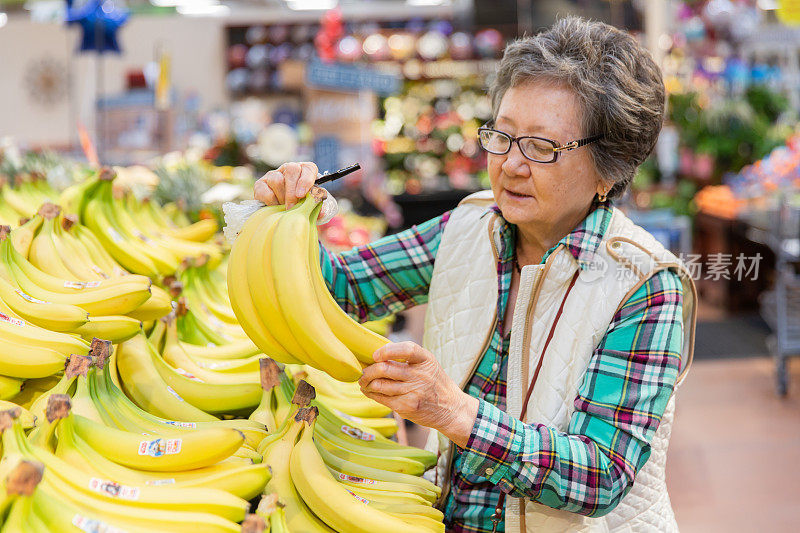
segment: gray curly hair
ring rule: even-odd
[[[504,93],[510,88],[532,80],[545,80],[566,85],[574,91],[582,107],[584,136],[604,134],[600,140],[587,146],[601,179],[614,184],[607,197],[612,198],[620,197],[631,183],[638,167],[654,149],[663,121],[665,102],[665,90],[660,69],[646,50],[629,34],[607,24],[571,16],[560,19],[550,28],[534,36],[521,38],[507,45],[496,76],[489,90],[495,118]]]

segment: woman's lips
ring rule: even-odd
[[[506,193],[513,198],[524,199],[531,198],[534,196],[525,194],[519,193],[514,192],[507,189],[504,189]]]

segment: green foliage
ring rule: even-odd
[[[671,94],[669,118],[679,130],[682,145],[690,148],[697,153],[706,153],[712,155],[715,161],[715,177],[718,178],[727,172],[738,172],[741,168],[766,156],[770,151],[784,142],[788,133],[786,127],[777,121],[789,108],[788,98],[763,86],[753,86],[748,89],[743,97],[722,100],[705,107],[700,104],[701,97],[697,93]]]
[[[198,165],[183,164],[169,169],[163,166],[156,168],[155,172],[159,178],[159,182],[153,193],[153,198],[162,204],[173,202],[180,206],[184,212],[188,214],[191,219],[196,220],[198,213],[203,206],[200,198],[203,192],[209,189],[213,182],[211,172],[205,167]]]

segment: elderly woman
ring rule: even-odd
[[[670,252],[611,205],[629,186],[637,168],[651,152],[661,128],[665,95],[659,68],[631,36],[605,24],[566,17],[541,34],[512,42],[506,49],[491,89],[494,119],[479,130],[480,145],[487,151],[491,190],[467,197],[455,210],[406,231],[339,255],[322,250],[321,260],[328,285],[342,307],[360,320],[374,319],[428,302],[424,347],[409,342],[390,344],[376,351],[360,382],[363,392],[411,421],[433,429],[428,446],[441,454],[436,470],[429,473],[443,488],[441,503],[450,532],[526,531],[677,531],[664,479],[665,458],[674,408],[674,391],[692,358],[696,297],[690,275]],[[266,175],[256,185],[255,196],[265,202],[292,205],[309,190],[318,171],[312,163],[288,164]]]

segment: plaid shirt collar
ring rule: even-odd
[[[574,257],[581,269],[585,269],[592,261],[596,251],[607,230],[613,211],[609,201],[601,204],[591,211],[583,221],[544,254],[541,260],[542,264],[562,244]],[[500,224],[498,230],[503,243],[501,261],[509,261],[513,258],[516,239],[516,226],[507,222],[503,217],[498,205],[494,204],[486,211],[499,215]]]

